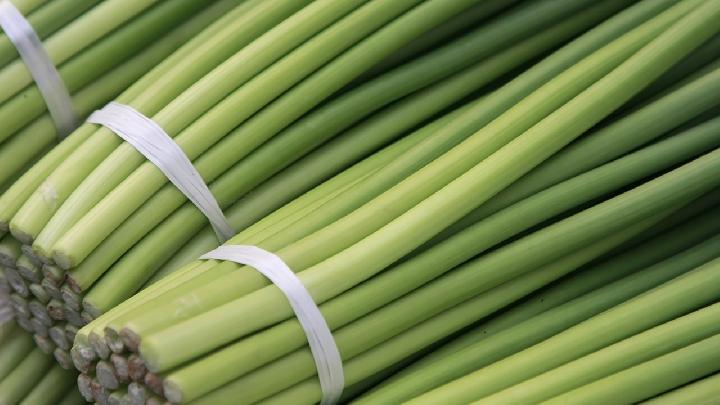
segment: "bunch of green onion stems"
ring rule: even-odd
[[[507,2],[495,1],[490,3],[426,1],[248,1],[242,3],[196,36],[117,98],[156,120],[189,155],[236,229],[243,229],[318,184],[464,100],[475,97],[502,82],[507,73],[538,58],[620,9],[627,1],[610,0],[580,12],[588,3],[547,1],[525,4],[507,11]],[[70,349],[78,328],[116,306],[136,292],[219,244],[204,218],[159,171],[109,130],[85,123],[0,197],[0,224],[11,231],[0,244],[6,279],[16,292],[12,295],[18,321],[33,333],[41,349],[54,354],[61,366],[72,368]],[[380,61],[444,23],[455,25],[454,19],[468,8],[476,16],[486,15],[487,22],[431,49],[420,47],[404,61],[388,62],[383,68],[377,67]],[[455,135],[403,169],[407,174],[462,139]],[[427,131],[399,141],[390,152],[396,157],[431,134]],[[375,165],[393,158],[386,153]]]
[[[210,3],[198,0],[163,1],[151,0],[62,0],[44,1],[12,0],[13,4],[23,13],[42,41],[49,56],[71,96],[73,109],[80,120],[115,97],[174,51],[178,45],[187,41],[232,7],[238,1],[218,0]],[[0,130],[0,192],[4,192],[24,173],[59,141],[60,135],[46,108],[45,102],[11,41],[3,34],[0,39],[0,120],[3,124]]]
[[[677,217],[692,218],[704,207],[717,203],[720,164],[718,104],[716,62],[698,63],[708,53],[703,44],[716,48],[718,2],[642,2],[608,11],[584,33],[479,98],[468,101],[335,176],[244,229],[227,243],[256,245],[279,255],[297,274],[316,301],[332,331],[344,361],[347,398],[365,389],[384,372],[389,373],[444,339],[562,277],[622,247],[650,241],[677,225]],[[256,272],[230,262],[208,260],[191,262],[100,316],[78,333],[73,351],[81,391],[87,399],[168,400],[174,403],[232,403],[240,397],[243,402],[312,403],[321,400],[315,367],[302,330],[282,293]],[[585,325],[572,345],[574,333],[527,359],[552,367],[545,359],[568,346],[567,356],[577,355],[661,324],[718,299],[717,288],[697,289],[717,277],[716,264],[699,262],[646,284],[626,283],[634,290],[606,305],[605,309],[663,283],[655,295],[618,306],[615,312],[636,314],[626,327],[586,347],[583,333],[598,333]],[[506,373],[533,372],[536,368],[511,363],[477,382],[461,384],[480,398],[513,383]],[[56,262],[75,262],[69,239],[60,239],[53,252]],[[596,13],[619,2],[601,2],[574,12],[564,23]],[[666,296],[680,304],[654,316],[648,316]],[[100,215],[82,225],[88,235]],[[600,326],[617,319],[604,314]],[[654,80],[672,84],[652,89]],[[697,327],[709,337],[714,331]]]
[[[181,146],[209,187],[237,234],[225,244],[255,245],[278,255],[305,285],[331,329],[345,366],[344,400],[371,403],[585,403],[602,401],[667,403],[712,395],[719,363],[720,238],[720,2],[716,0],[227,0],[101,1],[16,1],[43,39],[82,117],[112,99],[131,106],[159,124]],[[56,130],[29,75],[0,37],[0,84],[0,123],[0,198],[0,296],[7,296],[17,325],[0,330],[0,403],[32,402],[45,397],[68,404],[84,400],[103,404],[176,403],[317,403],[322,396],[307,338],[282,292],[254,269],[230,262],[196,259],[221,244],[205,217],[154,165],[105,127],[84,123],[58,145]]]

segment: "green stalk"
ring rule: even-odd
[[[413,399],[410,403],[426,403],[439,400],[468,402],[482,398],[549,370],[655,326],[663,323],[717,300],[720,290],[710,286],[720,275],[718,268],[720,261],[714,260],[632,299],[610,309],[531,347]]]
[[[346,384],[356,384],[385,368],[413,354],[538,288],[560,277],[625,240],[654,221],[654,219],[632,226],[621,233],[597,242],[557,261],[535,269],[530,273],[510,281],[498,287],[455,305],[443,305],[432,318],[429,314],[421,318],[424,322],[416,324],[402,322],[390,328],[395,332],[383,339],[378,336],[362,337],[371,329],[367,328],[392,322],[391,312],[402,309],[406,314],[412,311],[409,307],[401,307],[410,303],[404,299],[390,305],[368,319],[335,332],[334,337],[341,347],[346,375]],[[239,379],[202,398],[201,403],[226,402],[241,392],[251,399],[264,399],[270,402],[281,403],[289,397],[294,397],[298,403],[310,403],[320,399],[319,385],[316,378],[312,378],[314,370],[308,349],[302,349]],[[296,382],[300,383],[268,400],[267,396],[276,393]],[[357,345],[344,343],[358,341],[365,341]],[[267,377],[274,374],[271,384]]]
[[[720,374],[715,374],[661,395],[644,402],[642,404],[653,405],[681,405],[704,404],[710,405],[714,399],[720,396]]]
[[[632,163],[636,165],[646,159],[641,152],[637,157],[632,155],[613,164],[567,182],[561,186],[538,195],[501,213],[470,231],[451,239],[440,245],[408,260],[369,282],[365,286],[334,300],[333,307],[343,308],[343,312],[334,315],[327,320],[335,327],[348,323],[374,310],[421,285],[485,249],[565,210],[648,175],[648,171],[640,171],[625,163],[638,159]],[[281,344],[266,333],[258,334],[253,340],[236,344],[218,352],[192,367],[180,372],[177,378],[185,382],[200,381],[207,387],[209,381],[221,381],[232,376],[223,365],[228,361],[245,365],[236,369],[236,373],[260,365],[257,355],[252,359],[245,358],[247,348],[265,353],[264,361],[271,360],[304,343],[303,335],[299,333],[292,335],[285,330],[276,328],[274,336],[282,336],[286,339]],[[668,156],[668,152],[679,150],[677,142],[654,148],[648,148],[647,156]],[[268,341],[268,347],[259,350],[257,342]],[[223,376],[212,374],[210,370],[214,370]],[[291,341],[287,340],[290,335],[296,337]],[[674,161],[667,161],[666,165],[672,165]],[[283,347],[281,352],[273,347]]]
[[[39,349],[34,349],[7,377],[0,382],[0,402],[8,404],[19,403],[35,387],[37,383],[47,372],[52,366],[53,359],[45,354]]]
[[[62,399],[63,400],[58,401],[58,405],[75,405],[82,404],[85,402],[77,389],[71,388],[67,393]]]
[[[658,2],[643,2],[619,15],[577,40],[488,98],[477,103],[462,116],[443,130],[444,136],[466,136],[481,127],[527,95],[531,91],[537,88],[555,75],[572,65],[592,51],[605,44],[639,22],[650,17],[665,5]],[[204,304],[191,307],[185,306],[182,314],[185,318],[204,311],[232,299],[239,294],[248,291],[249,281],[253,281],[257,285],[265,281],[253,273],[240,274],[235,264],[227,263],[216,267],[218,275],[227,274],[227,277],[222,277],[207,287],[213,287],[207,290],[196,288],[194,293],[203,296]],[[364,217],[353,224],[345,235],[354,235],[361,229],[368,217]],[[173,320],[159,315],[155,320],[159,326],[168,324]],[[262,247],[272,250],[283,246],[281,244],[264,243]],[[566,88],[566,82],[559,82],[558,88]],[[285,227],[286,231],[281,237],[287,237],[287,231],[294,229]],[[556,88],[551,87],[551,93],[557,93]],[[203,291],[212,291],[212,294],[204,294]],[[544,98],[539,105],[546,105]],[[407,190],[413,191],[417,184]],[[242,232],[237,238],[244,238]],[[399,193],[404,197],[408,193]],[[452,135],[458,130],[458,135]],[[445,166],[438,172],[443,172]],[[583,75],[587,72],[583,69]],[[529,112],[535,109],[529,108]],[[515,121],[514,116],[511,121]]]
[[[291,162],[294,156],[284,156],[283,150],[298,154],[297,146],[286,145],[282,142],[296,136],[312,139],[311,131],[331,135],[338,131],[343,110],[359,119],[362,115],[358,102],[363,103],[368,99],[377,100],[379,105],[399,90],[386,84],[398,81],[407,85],[416,73],[427,80],[433,77],[422,66],[432,67],[428,62],[439,60],[444,65],[453,66],[452,53],[442,50],[357,89],[310,116],[277,137],[229,171],[210,186],[222,207],[245,192],[240,188],[244,182],[236,179],[253,179],[244,173],[263,172],[260,180],[273,172],[272,167],[262,170],[263,166],[273,162]],[[612,3],[604,3],[572,19],[548,30],[495,57],[483,62],[404,101],[396,108],[383,112],[380,124],[392,123],[391,128],[404,120],[417,122],[460,98],[523,61],[585,27],[592,21],[606,15],[617,6]],[[157,194],[137,212],[97,248],[71,275],[73,284],[83,287],[83,272],[92,272],[92,282],[123,252],[119,248],[147,233],[145,229],[164,216],[157,207],[165,208],[172,202],[159,199]],[[293,173],[301,173],[305,181],[317,176],[316,172],[328,173],[333,169],[332,161],[346,161],[345,156],[362,154],[388,141],[388,137],[397,133],[375,125],[365,125],[344,135],[326,147],[335,149],[326,152],[322,148],[307,157],[318,156],[316,168],[301,167],[302,161],[287,170]],[[150,260],[162,261],[164,257],[158,254],[157,244],[143,241],[142,252],[132,253],[145,263],[133,262],[126,253],[122,260],[128,268],[109,274],[102,284],[113,288],[93,288],[93,296],[113,303],[112,296],[124,293],[117,286],[130,280],[130,274],[143,274],[142,270],[154,268],[144,264]],[[166,246],[173,246],[176,250],[179,245],[172,236],[190,238],[206,222],[203,216],[187,203],[181,219],[178,212],[173,213],[174,229],[166,230],[161,239]],[[142,227],[134,239],[126,240],[121,231],[136,223]],[[165,186],[177,199],[172,208],[186,199],[172,186]],[[447,50],[456,50],[467,60],[469,52],[462,46],[451,45]],[[484,29],[477,35],[471,35],[466,42],[486,37]],[[108,308],[88,297],[87,301],[94,308]],[[367,94],[377,88],[380,93],[372,97]],[[134,291],[140,286],[136,283],[126,294]],[[247,202],[239,202],[234,206],[245,206]],[[493,34],[494,41],[499,41],[498,35]],[[239,220],[248,223],[249,219],[245,217]],[[144,280],[150,275],[145,271]]]
[[[720,4],[707,3],[691,12],[616,69],[519,137],[404,214],[406,207],[383,205],[387,214],[379,217],[373,205],[385,203],[383,198],[412,203],[423,199],[422,192],[447,182],[447,174],[439,179],[428,180],[427,173],[434,170],[458,167],[463,159],[472,161],[472,142],[490,143],[501,142],[504,134],[495,134],[491,141],[481,136],[494,125],[489,125],[445,155],[419,171],[388,193],[320,232],[278,252],[288,265],[297,271],[304,269],[304,265],[345,247],[349,240],[361,238],[381,221],[398,209],[397,218],[359,242],[298,275],[317,303],[321,303],[369,278],[402,257],[499,191],[571,141],[621,104],[686,53],[720,28],[707,23],[705,19],[720,16]],[[293,316],[282,293],[271,285],[153,335],[143,342],[141,352],[154,371],[193,357],[256,330]],[[687,168],[712,164],[720,155],[720,151],[698,160]],[[588,60],[591,65],[608,63],[611,57],[600,51]],[[522,102],[507,113],[515,125],[521,125],[526,116],[516,116]],[[559,77],[574,73],[574,68],[582,68],[582,78],[591,77],[586,64],[581,62]],[[255,287],[268,284],[255,272],[241,272],[245,276],[253,276]],[[542,105],[551,105],[544,91],[533,94],[542,98]],[[263,308],[264,318],[248,316],[259,308]],[[228,316],[246,322],[228,324],[225,320]],[[181,354],[173,347],[179,344],[186,349]],[[409,186],[409,193],[395,193]],[[626,44],[622,40],[614,44],[621,48]],[[189,324],[200,328],[177,328]],[[565,89],[551,96],[560,98]],[[560,80],[553,80],[544,89],[555,84]],[[691,3],[679,3],[684,7]],[[698,180],[695,185],[703,187]]]
[[[587,403],[602,401],[611,401],[615,403],[626,402],[635,402],[650,398],[667,390],[672,389],[718,371],[720,360],[720,333],[678,350],[599,380],[544,402],[548,404]]]
[[[462,32],[485,23],[489,23],[491,18],[503,18],[502,12],[514,4],[516,0],[494,0],[490,1],[484,1],[470,7],[466,10],[443,23],[437,27],[421,35],[399,51],[382,61],[357,79],[359,83],[384,73],[431,49],[458,37]]]
[[[195,164],[201,174],[211,179],[223,172],[322,101],[337,91],[384,56],[401,47],[411,39],[468,6],[473,0],[460,0],[450,3],[439,0],[430,0],[400,16],[419,0],[404,0],[389,2],[373,0],[332,27],[307,42],[280,62],[272,66],[195,122],[175,139],[191,160],[203,155]],[[78,263],[112,231],[169,180],[151,162],[146,162],[134,172],[88,212],[52,245],[53,258],[59,265],[69,268]],[[115,176],[116,172],[103,165],[94,173],[106,183],[109,173]],[[225,135],[255,112],[259,112],[224,139]],[[294,84],[298,84],[277,100],[268,105],[275,98]],[[133,150],[132,154],[138,158],[136,168],[145,159]],[[366,38],[356,46],[341,54],[345,49]],[[322,67],[336,55],[336,60]],[[203,154],[216,141],[216,146]],[[304,78],[318,68],[317,73]],[[129,163],[121,159],[123,167]],[[380,29],[385,22],[389,25]],[[81,187],[75,193],[81,193]]]
[[[181,48],[119,96],[118,101],[132,106],[150,117],[222,62],[306,3],[304,0],[275,2],[271,1],[247,0]],[[84,124],[43,160],[42,169],[34,170],[23,178],[17,188],[0,197],[0,210],[3,224],[14,220],[14,236],[27,244],[31,243],[69,194],[121,141],[108,130],[97,130],[94,125]],[[73,145],[58,151],[73,139]],[[201,59],[205,63],[196,63]]]
[[[3,338],[2,344],[0,347],[0,352],[2,355],[0,357],[0,380],[4,380],[21,362],[30,352],[34,346],[32,339],[25,331],[15,328],[9,336]]]
[[[591,134],[566,148],[517,181],[444,232],[443,234],[450,234],[513,203],[559,182],[618,157],[657,138],[683,123],[720,104],[720,67],[654,102]]]
[[[153,6],[159,0],[136,0],[131,2],[120,0],[107,0],[86,12],[83,17],[72,22],[60,31],[43,41],[44,46],[52,62],[58,67],[82,50]],[[16,60],[0,70],[0,81],[4,84],[0,92],[0,102],[6,101],[32,83],[32,77],[21,60]]]
[[[58,366],[53,366],[39,381],[32,390],[20,403],[22,405],[39,405],[59,402],[69,390],[74,389],[76,377],[74,372],[64,370]]]
[[[51,0],[15,0],[13,3],[23,15],[28,15],[35,11],[50,1]]]
[[[0,263],[4,266],[10,267],[14,267],[16,260],[20,257],[21,253],[21,249],[20,245],[12,236],[8,234],[0,238]]]
[[[477,402],[489,404],[537,403],[572,390],[613,374],[638,365],[720,333],[720,304],[714,304],[650,329],[535,377],[485,398]]]
[[[640,93],[634,99],[629,102],[629,106],[633,106],[643,103],[656,97],[665,91],[683,80],[699,71],[714,61],[717,61],[720,57],[720,35],[716,35],[692,53],[684,60],[661,76],[653,83]]]

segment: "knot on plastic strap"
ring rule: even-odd
[[[317,368],[317,372],[323,395],[322,404],[334,404],[338,402],[342,394],[344,386],[344,376],[342,360],[331,332],[326,322],[314,300],[295,273],[276,255],[255,246],[243,245],[223,245],[201,257],[201,259],[212,259],[230,261],[249,266],[254,268],[265,276],[285,294],[295,314],[305,333]]]
[[[208,219],[218,237],[222,243],[232,237],[235,233],[221,210],[217,201],[200,175],[184,152],[174,141],[157,123],[131,107],[116,102],[112,102],[91,114],[87,121],[107,127],[131,145],[162,171],[165,175]]]
[[[19,53],[37,86],[44,100],[57,129],[59,137],[64,137],[75,129],[78,121],[72,105],[72,101],[69,93],[36,32],[15,6],[8,0],[0,0],[0,26]]]

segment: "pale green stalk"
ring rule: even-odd
[[[31,351],[34,347],[34,343],[30,335],[24,331],[16,327],[12,334],[4,338],[0,346],[0,381],[4,380],[20,363]]]
[[[518,0],[493,0],[480,2],[448,20],[437,27],[421,35],[400,50],[379,63],[357,79],[358,83],[381,74],[425,52],[461,36],[464,32],[491,22],[493,19],[506,17],[503,13],[513,5]]]
[[[35,11],[50,1],[51,0],[14,0],[13,4],[14,4],[23,15],[28,15]]]
[[[684,79],[689,76],[694,74],[712,62],[717,61],[720,57],[720,35],[716,35],[691,54],[681,62],[669,70],[629,102],[629,106],[634,106],[652,99]]]
[[[82,327],[76,335],[75,345],[89,345],[89,337],[92,332],[97,332],[102,334],[103,328],[114,319],[122,314],[143,304],[148,301],[146,296],[139,294],[124,301],[124,302],[105,313],[91,323]],[[197,272],[191,271],[199,266],[189,266],[188,271],[182,272],[178,272],[164,279],[163,284],[169,285],[178,281],[182,282],[193,277],[204,274],[204,272]],[[145,290],[149,296],[150,295],[164,286],[161,284],[151,286]]]
[[[508,185],[578,136],[620,105],[659,74],[720,28],[707,22],[720,15],[720,4],[707,3],[695,9],[622,64],[539,123],[481,162],[444,187],[453,172],[429,182],[428,171],[461,167],[462,159],[472,161],[473,142],[489,142],[482,135],[494,125],[488,126],[387,193],[324,230],[278,252],[290,267],[300,272],[299,277],[317,302],[321,303],[366,280],[396,261]],[[165,369],[247,334],[293,316],[284,296],[278,289],[270,285],[144,339],[140,351],[153,370]],[[720,150],[684,167],[690,172],[705,165],[713,167]],[[402,204],[387,205],[388,201],[396,201],[402,194],[402,202],[413,204],[424,198],[422,193],[439,187],[443,188],[409,210]],[[606,52],[598,52],[585,61],[593,67],[613,62]],[[693,197],[691,187],[696,186],[698,194],[713,186],[709,178],[707,183],[698,181],[691,185],[685,184],[687,196]],[[267,284],[258,273],[242,272],[253,284],[249,289]],[[522,117],[516,115],[522,103],[506,113],[515,125],[523,126]],[[593,78],[582,61],[565,73],[572,77],[575,68],[583,69],[583,79]],[[626,41],[635,44],[635,38],[631,35],[609,46],[624,48]],[[342,251],[305,271],[307,264],[341,250]],[[387,222],[381,229],[347,248],[349,244],[381,226],[378,222]],[[551,93],[551,98],[567,96],[574,89],[565,87],[565,92]],[[551,106],[546,93],[541,91],[533,96],[542,97],[544,106]],[[383,203],[384,216],[378,216],[374,206]],[[248,315],[261,308],[264,315],[262,319]],[[503,141],[503,136],[496,133],[490,144]],[[224,320],[228,317],[245,321],[229,323]],[[387,223],[394,210],[399,217]],[[397,193],[408,186],[410,193]],[[185,349],[180,353],[175,345],[181,345]],[[661,15],[659,22],[673,12]],[[551,86],[562,80],[555,80],[545,86]],[[639,32],[643,32],[648,26],[641,26]],[[502,135],[520,135],[510,132]],[[693,4],[682,2],[683,7]]]

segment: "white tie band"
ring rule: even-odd
[[[133,108],[116,102],[112,102],[91,114],[87,121],[107,127],[131,145],[162,171],[165,175],[208,219],[221,243],[234,236],[235,232],[224,215],[217,201],[200,175],[184,152],[175,142],[158,124]]]
[[[344,374],[341,356],[328,325],[314,300],[295,273],[276,255],[255,246],[243,245],[223,245],[201,257],[201,259],[210,259],[230,261],[252,267],[264,275],[285,294],[299,322],[306,334],[310,349],[315,362],[323,396],[321,404],[334,404],[338,402],[344,389]]]

